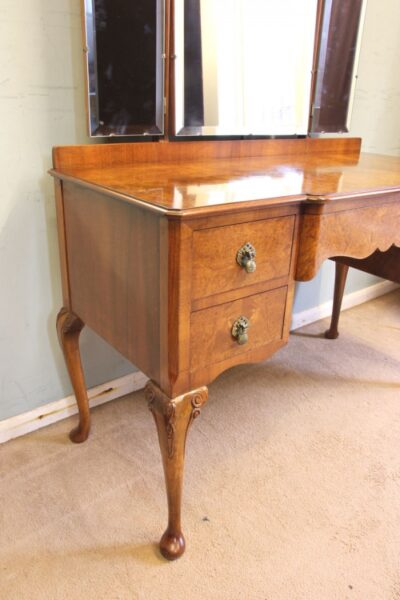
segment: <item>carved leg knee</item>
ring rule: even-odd
[[[201,408],[206,402],[208,398],[208,388],[203,387],[173,399],[168,398],[153,382],[149,381],[145,389],[145,394],[156,423],[163,463],[168,503],[168,526],[160,541],[160,550],[164,557],[170,560],[178,559],[185,551],[185,541],[181,527],[181,505],[185,446],[188,429],[193,421],[200,413]]]

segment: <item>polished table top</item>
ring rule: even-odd
[[[162,162],[139,162],[131,164],[96,167],[71,166],[62,168],[62,178],[78,180],[86,185],[99,187],[121,195],[128,199],[135,199],[167,211],[183,211],[241,202],[273,200],[297,201],[302,200],[325,202],[345,197],[386,192],[400,191],[400,158],[373,154],[359,154],[340,152],[324,152],[319,154],[291,157],[280,156],[219,158]]]

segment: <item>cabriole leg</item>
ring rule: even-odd
[[[348,266],[337,261],[335,261],[335,282],[333,306],[330,328],[325,333],[325,337],[329,339],[335,339],[339,336],[338,327],[339,320],[343,296],[349,267]]]
[[[169,560],[178,559],[185,551],[185,541],[181,526],[181,508],[184,462],[185,448],[187,433],[192,422],[200,413],[201,408],[206,402],[208,398],[208,388],[203,387],[173,399],[167,396],[150,380],[145,387],[145,394],[156,423],[163,463],[168,503],[168,526],[160,541],[160,550],[163,556]]]
[[[90,431],[90,413],[86,386],[81,361],[79,346],[79,336],[85,324],[75,315],[69,312],[66,308],[62,308],[57,317],[57,331],[60,344],[62,348],[79,410],[79,425],[70,432],[70,439],[75,443],[80,443],[86,440]]]

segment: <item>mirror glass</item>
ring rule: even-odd
[[[174,38],[175,120],[175,134],[181,136],[210,135],[306,135],[308,130],[314,45],[318,0],[175,0]]]
[[[88,106],[91,136],[134,135],[163,135],[164,103],[163,83],[164,59],[164,0],[85,0],[85,26],[87,61],[87,74],[89,99]]]
[[[347,132],[349,128],[349,122],[355,89],[357,65],[360,48],[362,27],[365,14],[366,3],[361,0],[325,0],[322,17],[320,41],[316,69],[316,78],[315,95],[312,113],[312,132]]]

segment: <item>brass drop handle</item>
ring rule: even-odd
[[[240,316],[234,323],[232,329],[232,335],[236,340],[239,345],[245,345],[248,341],[248,329],[250,325],[249,319],[244,316]]]
[[[238,250],[236,258],[238,264],[242,267],[249,273],[253,273],[256,269],[256,260],[255,262],[256,252],[255,247],[249,242],[248,242]]]

